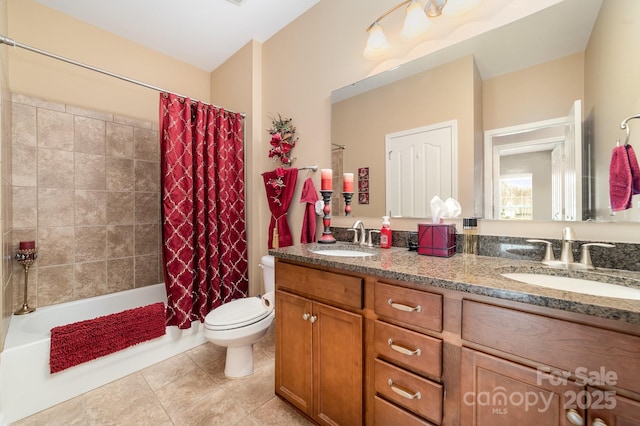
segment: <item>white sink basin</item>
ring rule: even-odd
[[[572,292],[598,296],[628,299],[640,300],[640,289],[583,279],[532,273],[504,273],[502,276],[518,281],[529,284],[543,287]]]
[[[317,254],[329,256],[344,257],[365,257],[374,255],[368,252],[356,250],[334,249],[317,249],[315,250],[308,250],[312,252],[312,253]]]

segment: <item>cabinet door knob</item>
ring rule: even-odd
[[[607,426],[606,422],[603,420],[599,418],[597,418],[592,422],[592,426]]]
[[[388,383],[390,387],[394,392],[403,397],[411,400],[416,399],[420,400],[421,398],[421,393],[419,392],[413,392],[398,385],[394,384],[393,380],[389,378]]]
[[[394,343],[392,339],[388,339],[388,343],[392,350],[401,353],[405,355],[411,356],[415,355],[420,356],[421,354],[421,350],[420,348],[412,349],[406,347],[402,345],[396,344]]]
[[[302,319],[306,321],[307,320],[309,319],[311,315],[309,313],[305,313],[302,315]]]
[[[572,408],[566,411],[566,417],[572,425],[580,426],[584,426],[584,420],[583,418],[578,411]]]
[[[309,320],[312,324],[313,323],[317,320],[317,316],[313,315],[311,316],[310,316]]]
[[[416,305],[418,306],[413,307],[403,304],[393,302],[393,300],[392,299],[388,299],[388,303],[392,308],[403,311],[408,312],[421,312],[421,305]]]

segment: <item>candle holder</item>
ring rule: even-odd
[[[14,312],[15,315],[21,315],[28,314],[36,310],[36,308],[32,308],[28,306],[28,272],[30,267],[35,261],[37,257],[37,248],[31,249],[18,249],[15,258],[23,267],[25,276],[24,283],[24,293],[23,304],[21,308]]]
[[[353,196],[354,192],[343,192],[342,194],[344,198],[345,202],[345,206],[344,210],[345,212],[345,216],[350,216],[351,214],[351,200]]]
[[[330,213],[331,211],[331,199],[333,191],[331,190],[320,190],[323,200],[324,204],[323,213],[324,213],[323,220],[324,229],[322,237],[318,241],[319,243],[328,244],[336,243],[336,239],[334,238],[330,229],[331,219]]]

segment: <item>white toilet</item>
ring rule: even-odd
[[[253,344],[257,342],[264,337],[275,316],[274,307],[274,293],[275,287],[274,256],[266,255],[261,258],[260,266],[263,271],[265,294],[260,297],[249,297],[235,300],[226,303],[211,311],[205,318],[204,335],[206,339],[216,345],[227,348],[224,374],[228,377],[235,378],[247,376],[253,374]]]

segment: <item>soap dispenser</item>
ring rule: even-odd
[[[383,216],[383,220],[382,227],[380,231],[380,248],[390,248],[392,244],[392,232],[389,220],[389,216]]]

